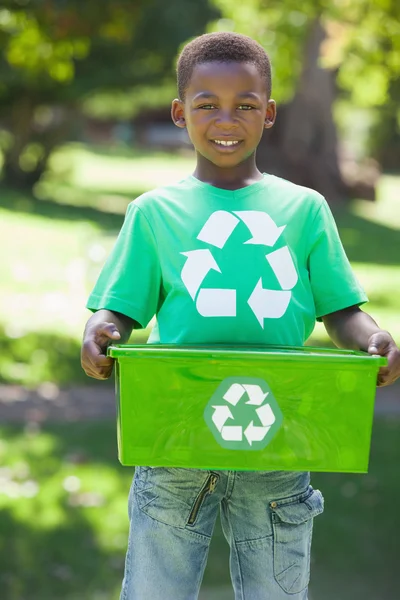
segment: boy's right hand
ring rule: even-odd
[[[110,377],[113,369],[114,359],[106,355],[108,346],[114,341],[120,340],[121,336],[119,331],[114,323],[106,322],[102,322],[88,328],[85,332],[81,353],[81,365],[86,374],[90,377],[102,380]]]

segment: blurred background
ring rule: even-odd
[[[258,155],[259,168],[321,191],[326,196],[335,215],[347,254],[370,299],[367,311],[400,342],[400,5],[397,0],[253,0],[27,0],[3,0],[0,6],[0,500],[0,593],[2,600],[116,600],[119,596],[128,531],[126,503],[133,470],[121,467],[117,460],[113,382],[97,382],[86,377],[80,367],[80,340],[87,317],[85,301],[121,226],[127,204],[145,191],[183,177],[194,169],[194,153],[185,133],[170,122],[170,101],[176,96],[174,62],[183,44],[201,33],[222,30],[248,34],[258,40],[269,53],[273,67],[273,96],[278,104],[277,124],[262,140]],[[327,512],[315,522],[310,600],[393,600],[399,597],[398,574],[399,539],[400,387],[396,385],[378,391],[369,475],[314,474],[313,484],[324,492]],[[218,524],[201,592],[201,600],[233,600],[228,568],[228,550]],[[324,328],[318,325],[309,343],[330,346]],[[133,340],[144,343],[149,331],[135,332]]]

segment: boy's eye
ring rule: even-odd
[[[246,110],[246,111],[254,109],[255,107],[250,105],[242,104],[238,106],[238,109],[242,110]],[[205,104],[207,105],[202,105],[197,108],[201,109],[210,110],[217,107],[213,104]]]

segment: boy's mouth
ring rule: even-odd
[[[228,152],[234,152],[243,142],[243,140],[236,140],[232,139],[228,140],[220,139],[214,139],[209,141],[214,145],[214,147],[218,149],[219,151]]]

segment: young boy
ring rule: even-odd
[[[303,345],[313,330],[316,318],[321,319],[336,345],[386,356],[390,364],[379,372],[378,385],[391,384],[400,374],[400,352],[388,332],[380,330],[372,318],[358,308],[367,298],[352,273],[327,204],[317,192],[261,172],[256,167],[255,154],[264,129],[274,126],[276,106],[271,97],[271,74],[269,58],[261,46],[248,37],[231,33],[217,33],[200,36],[186,46],[179,58],[177,70],[179,98],[172,102],[172,119],[177,127],[186,128],[196,151],[196,171],[178,183],[144,194],[129,205],[126,218],[115,246],[88,301],[87,307],[94,312],[86,325],[81,362],[88,376],[100,379],[110,378],[114,362],[105,353],[112,342],[126,343],[133,328],[144,328],[155,314],[158,318],[148,343],[174,343]],[[121,600],[194,600],[198,595],[218,509],[230,550],[231,576],[236,600],[306,600],[309,579],[312,519],[323,511],[323,495],[311,487],[309,472],[206,471],[198,469],[137,467],[129,498],[130,532]]]

